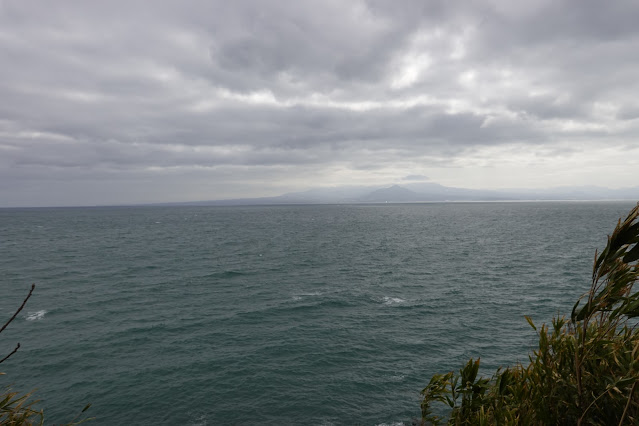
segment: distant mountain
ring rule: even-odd
[[[544,189],[479,190],[462,188],[448,187],[432,182],[385,186],[347,186],[320,188],[313,188],[305,191],[288,193],[273,197],[251,198],[172,203],[163,203],[163,205],[173,204],[186,205],[265,205],[288,204],[336,204],[359,203],[393,203],[463,201],[512,201],[535,200],[639,200],[639,186],[630,188],[614,189],[593,186],[573,187],[559,187]]]
[[[403,186],[421,195],[421,201],[500,201],[517,199],[513,195],[493,190],[480,190],[452,187],[448,187],[435,183],[411,183]]]
[[[397,185],[394,185],[388,188],[383,188],[375,190],[364,196],[359,199],[360,202],[414,202],[422,200],[422,196],[415,192]]]
[[[341,186],[337,187],[314,188],[300,192],[288,193],[277,197],[278,199],[295,201],[301,203],[353,203],[360,202],[365,195],[380,188],[379,186]]]

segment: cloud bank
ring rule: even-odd
[[[639,25],[639,5],[632,1],[540,1],[533,4],[497,0],[482,2],[424,1],[294,1],[112,1],[108,2],[3,0],[0,9],[0,206],[115,204],[267,196],[315,186],[395,183],[410,180],[428,180],[451,186],[492,188],[578,185],[633,186],[639,160]]]

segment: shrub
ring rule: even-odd
[[[619,221],[602,252],[595,255],[591,288],[575,304],[569,319],[563,316],[554,318],[550,326],[544,325],[538,328],[528,316],[526,320],[538,334],[539,344],[529,357],[529,364],[500,369],[489,379],[477,377],[480,361],[471,359],[459,372],[434,375],[421,393],[422,424],[476,425],[544,425],[548,424],[607,425],[638,424],[639,420],[639,333],[636,319],[639,315],[639,291],[632,290],[639,277],[639,203],[623,221]],[[447,420],[434,414],[432,408],[433,403],[445,404],[450,410]]]

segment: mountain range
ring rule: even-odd
[[[358,203],[405,203],[428,202],[498,201],[561,200],[639,200],[639,186],[620,189],[615,189],[593,186],[567,187],[558,187],[546,189],[518,189],[496,190],[469,189],[443,186],[432,182],[399,185],[381,186],[346,186],[315,188],[300,192],[294,192],[272,197],[230,199],[173,203],[161,203],[165,204],[198,205],[257,205],[280,204],[335,204]]]

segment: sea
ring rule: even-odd
[[[526,362],[538,338],[523,315],[540,324],[570,312],[577,298],[589,289],[595,251],[603,248],[618,219],[627,214],[635,202],[498,202],[354,205],[296,205],[225,207],[184,206],[0,209],[0,324],[10,318],[35,282],[35,291],[23,310],[0,336],[0,359],[20,342],[20,350],[0,365],[0,386],[11,385],[15,391],[31,391],[45,414],[45,425],[72,421],[89,402],[93,405],[85,414],[96,425],[407,425],[420,416],[420,393],[433,375],[459,369],[470,358],[481,358],[481,373],[489,377],[497,368]]]

